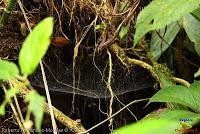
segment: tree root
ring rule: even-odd
[[[131,58],[128,57],[125,52],[117,43],[113,43],[109,48],[117,57],[119,59],[121,63],[127,67],[131,65],[137,65],[149,71],[150,71],[154,78],[160,82],[159,78],[155,72],[154,71],[152,66],[143,61]],[[191,86],[190,85],[190,83],[180,78],[174,77],[172,77],[172,80],[177,83],[181,84],[187,87]]]
[[[111,98],[110,98],[109,113],[108,117],[110,117],[112,116],[112,110],[113,112],[112,107],[114,95],[113,92],[111,85],[112,73],[112,59],[111,54],[107,48],[107,53],[109,57],[109,74],[107,83],[107,87],[110,93]],[[109,126],[112,126],[113,124],[113,117],[112,119],[111,117],[110,122]]]

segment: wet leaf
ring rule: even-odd
[[[0,106],[0,116],[4,116],[5,114],[5,109],[6,103],[2,103]]]
[[[161,112],[159,116],[159,118],[163,119],[167,119],[174,120],[178,122],[183,123],[189,127],[190,128],[194,125],[198,123],[200,120],[200,115],[196,113],[186,110],[166,110],[168,111]]]
[[[7,102],[10,101],[11,98],[15,96],[13,95],[17,95],[15,94],[19,93],[19,90],[15,88],[9,88],[11,89],[7,90],[6,95],[6,100]]]

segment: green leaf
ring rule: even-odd
[[[195,113],[187,110],[172,110],[165,108],[164,109],[160,109],[156,111],[149,114],[142,119],[142,120],[153,119],[153,118],[156,119],[162,119],[173,120],[181,123],[182,124],[183,124],[189,128],[190,128],[196,124],[199,123],[200,119],[200,114]]]
[[[167,110],[169,111],[161,112],[159,116],[162,119],[166,119],[178,121],[178,122],[183,123],[190,128],[194,125],[198,123],[199,123],[200,119],[200,114],[195,113],[190,111],[184,110]]]
[[[126,26],[122,26],[120,31],[119,34],[120,40],[126,35],[128,31],[128,27]]]
[[[94,26],[94,30],[96,31],[102,29],[104,29],[106,27],[106,23],[102,22],[104,23],[101,23],[97,25]]]
[[[6,103],[3,102],[0,106],[0,116],[4,116],[5,114],[5,109]]]
[[[157,60],[158,60],[160,56],[164,53],[171,44],[172,42],[175,38],[178,33],[179,29],[180,31],[180,27],[178,23],[179,22],[174,22],[168,25],[164,28],[159,30],[156,32],[156,31],[152,33],[152,37],[150,45],[150,52],[149,52],[151,56],[152,59],[156,61]]]
[[[6,104],[10,102],[12,97],[16,94],[20,92],[18,90],[14,88],[10,88],[10,89],[6,91],[6,97],[2,104],[1,103],[0,110],[0,115],[5,115],[5,108]]]
[[[8,80],[12,78],[17,76],[18,74],[19,76],[19,71],[17,66],[13,63],[5,60],[0,60],[0,79],[3,80]]]
[[[190,41],[190,39],[189,38],[185,38],[183,42],[184,49],[185,48],[190,52],[192,53],[190,54],[197,54],[195,48],[194,47],[194,43]]]
[[[165,28],[163,27],[171,23],[179,20],[185,15],[191,12],[197,8],[198,8],[199,4],[200,4],[200,0],[153,0],[152,2],[141,11],[137,18],[136,25],[136,32],[134,38],[134,47],[145,34],[153,30],[158,29]]]
[[[129,125],[126,126],[114,131],[113,134],[130,134],[134,132],[136,134],[179,134],[174,130],[181,128],[181,125],[176,121],[166,120],[158,119],[160,120],[151,119],[153,120],[138,121],[140,122]]]
[[[50,43],[50,38],[52,34],[53,30],[53,18],[51,17],[47,17],[49,18],[46,18],[39,23],[28,36],[24,42],[21,49],[19,56],[19,62],[20,68],[22,72],[24,75],[28,75],[32,74],[37,67],[41,59],[42,59],[46,52]]]
[[[195,45],[195,47],[194,45],[196,51],[199,56],[200,54],[200,21],[198,21],[195,17],[190,14],[186,15],[185,15],[183,19],[183,26],[187,34],[190,39]]]
[[[200,67],[198,70],[194,75],[195,79],[196,78],[200,76]]]
[[[198,8],[191,13],[199,22],[200,20],[200,8]]]
[[[36,128],[39,130],[41,127],[42,122],[44,113],[45,98],[37,93],[36,91],[33,91],[31,92],[27,95],[25,99],[27,103],[28,102],[29,102],[28,109],[28,111],[29,109],[31,113],[32,112],[35,118]]]
[[[167,87],[160,90],[150,99],[150,102],[168,102],[177,103],[188,107],[192,109],[193,111],[200,112],[200,93],[200,81],[197,81],[193,83],[190,88],[189,88],[182,86],[179,85]]]
[[[7,90],[6,95],[6,102],[10,101],[13,96],[14,98],[14,94],[15,96],[18,92],[19,94],[19,90],[15,88],[9,88],[11,89]]]

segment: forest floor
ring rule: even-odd
[[[159,86],[155,87],[157,83],[149,71],[136,65],[129,65],[121,59],[118,55],[125,53],[128,57],[147,62],[145,47],[141,44],[139,48],[133,50],[131,47],[135,21],[135,18],[142,7],[148,4],[147,2],[142,2],[138,0],[132,1],[115,2],[111,0],[107,2],[89,0],[83,1],[79,0],[67,1],[49,1],[32,0],[28,1],[22,1],[21,5],[24,9],[26,14],[20,8],[20,3],[16,3],[16,8],[10,15],[8,22],[0,33],[0,58],[9,60],[17,63],[19,52],[22,44],[29,32],[28,27],[29,24],[32,28],[44,18],[50,16],[54,16],[54,31],[50,47],[43,60],[51,97],[53,105],[73,120],[79,120],[86,130],[106,119],[130,102],[138,99],[149,98],[158,91]],[[108,133],[112,130],[139,120],[149,113],[161,107],[160,104],[151,104],[146,107],[147,101],[143,101],[133,105],[126,109],[109,121],[95,128],[91,133]],[[1,128],[19,128],[12,114],[10,107],[6,107],[6,116],[0,118],[0,124]],[[34,88],[41,94],[45,96],[44,88],[39,67],[36,72],[29,78]],[[42,128],[52,128],[51,123],[50,115],[45,115],[43,122]],[[121,28],[126,25],[129,28],[125,37],[121,40],[119,34]],[[23,100],[19,98],[19,104],[25,115],[27,107]],[[120,46],[118,54],[110,45]],[[58,128],[63,129],[66,127],[62,124],[57,122]],[[25,14],[28,17],[28,25],[24,17]],[[2,92],[1,98],[4,97]]]

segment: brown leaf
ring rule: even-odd
[[[63,37],[60,37],[56,36],[58,37],[53,37],[51,41],[51,44],[55,46],[65,46],[70,44],[70,41],[67,37],[67,39]]]

